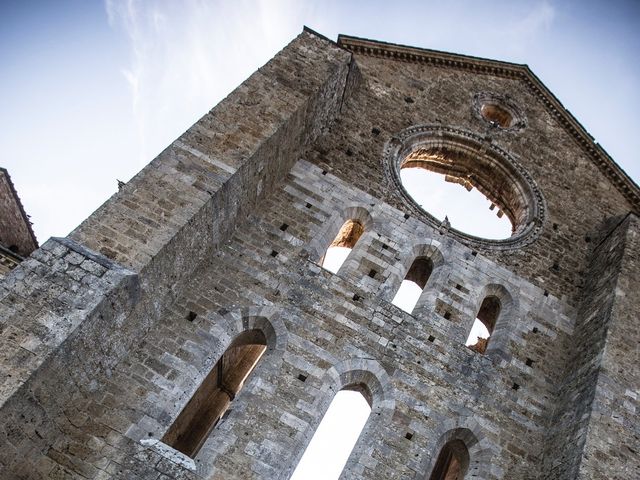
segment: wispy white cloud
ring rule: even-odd
[[[552,4],[545,0],[531,4],[530,9],[519,19],[515,19],[506,26],[505,33],[505,39],[511,47],[511,51],[515,53],[522,54],[526,51],[528,46],[542,35],[550,30],[556,16],[556,10]]]
[[[534,34],[544,30],[549,30],[555,17],[555,9],[548,1],[543,1],[535,6],[520,22],[516,22],[513,28],[522,35],[526,36]]]
[[[267,60],[300,31],[306,6],[292,0],[271,1],[263,0],[233,2],[192,0],[181,2],[163,0],[151,3],[138,0],[106,0],[105,6],[110,26],[125,35],[130,47],[130,63],[123,67],[122,73],[131,90],[133,112],[136,119],[140,144],[140,162],[146,163],[165,146]]]

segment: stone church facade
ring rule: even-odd
[[[640,479],[639,365],[640,257],[640,190],[526,66],[341,36],[335,43],[307,29],[181,136],[67,237],[50,239],[1,280],[0,293],[2,387],[0,391],[0,477],[8,479],[289,479],[335,393],[345,388],[360,391],[373,409],[342,473],[341,479]],[[398,172],[408,166],[427,168],[484,193],[515,227],[511,238],[488,241],[459,232],[422,210],[405,191]],[[404,278],[413,279],[424,289],[411,314],[390,303]],[[335,275],[319,266],[326,249],[337,240],[353,249]],[[464,342],[477,316],[491,332],[486,348],[470,349]]]

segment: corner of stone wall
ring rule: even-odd
[[[114,311],[118,311],[125,316],[137,299],[137,276],[109,259],[68,239],[52,238],[0,282],[0,311],[3,327],[0,342],[3,355],[1,362],[5,375],[0,392],[0,406],[4,404],[69,338],[82,323],[99,309]],[[77,366],[84,369],[91,363],[89,357]],[[100,347],[105,348],[106,344],[101,340]]]
[[[581,304],[578,309],[576,327],[565,348],[569,352],[563,381],[558,390],[556,411],[549,424],[543,463],[543,479],[611,478],[607,476],[593,476],[594,466],[584,466],[595,461],[599,465],[598,455],[589,455],[590,444],[604,442],[592,433],[598,430],[608,438],[609,445],[600,445],[594,450],[624,449],[623,433],[611,424],[612,415],[607,422],[603,417],[601,403],[612,396],[612,391],[624,398],[625,385],[632,386],[616,368],[614,372],[609,363],[612,349],[619,349],[620,338],[611,336],[613,331],[627,330],[630,324],[629,315],[637,315],[638,299],[633,302],[630,297],[636,297],[640,286],[637,277],[640,253],[637,240],[640,223],[635,215],[629,214],[622,218],[608,219],[602,224],[599,240],[593,248],[585,278]],[[614,364],[635,355],[628,351],[621,355],[618,351]],[[629,375],[635,375],[637,385],[638,372],[637,365],[629,365]],[[616,308],[622,300],[626,307],[622,317]],[[617,458],[621,455],[619,450],[607,458]],[[616,471],[614,465],[602,472]],[[634,336],[633,332],[625,332],[630,338]],[[624,288],[620,288],[621,282],[625,282]],[[611,412],[617,409],[608,406]]]
[[[612,233],[620,238],[619,245],[622,250],[616,282],[613,288],[611,304],[606,334],[602,340],[604,344],[599,359],[599,365],[589,421],[586,431],[579,472],[578,479],[640,478],[640,440],[637,429],[637,416],[640,409],[640,369],[638,365],[639,356],[640,332],[638,321],[640,313],[640,224],[638,217],[631,213],[623,219]]]

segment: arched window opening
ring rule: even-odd
[[[328,248],[325,254],[318,263],[324,268],[336,274],[357,242],[364,232],[364,225],[358,220],[350,219],[343,224],[335,238]]]
[[[415,307],[421,294],[424,289],[433,270],[433,263],[431,259],[426,257],[420,257],[415,259],[408,271],[395,296],[392,303],[410,314]]]
[[[469,453],[465,443],[461,440],[456,439],[448,442],[444,445],[440,452],[429,480],[463,480],[469,465]]]
[[[400,179],[405,190],[414,201],[438,220],[456,229],[475,236],[490,239],[503,239],[508,238],[515,233],[517,227],[523,226],[527,215],[527,206],[523,203],[518,186],[502,179],[500,173],[476,161],[470,152],[460,152],[447,148],[429,147],[419,148],[408,154],[400,166]]]
[[[366,386],[360,384],[356,384],[344,388],[336,394],[296,468],[290,480],[338,480],[345,465],[371,412],[371,396]]]
[[[266,349],[266,338],[262,331],[255,329],[243,332],[236,338],[211,370],[164,436],[161,440],[166,444],[190,457],[194,458],[213,429],[227,411],[231,403],[241,390],[246,380],[259,361]]]
[[[465,345],[479,353],[485,353],[488,343],[500,313],[501,307],[500,300],[495,296],[488,296],[483,301]]]

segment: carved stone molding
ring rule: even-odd
[[[451,227],[446,228],[448,233],[462,243],[476,249],[489,250],[503,250],[520,248],[534,241],[542,229],[546,213],[546,203],[538,186],[531,176],[513,156],[492,142],[471,132],[450,126],[430,125],[420,125],[407,128],[390,139],[385,146],[383,160],[385,174],[405,203],[408,209],[417,217],[436,228],[441,228],[442,222],[423,209],[410,195],[403,186],[400,176],[401,166],[409,154],[421,149],[447,151],[456,157],[456,163],[448,167],[460,173],[468,174],[474,181],[476,187],[488,196],[493,193],[492,201],[505,211],[514,226],[514,232],[511,237],[498,240],[482,238],[467,234]],[[510,200],[501,201],[500,196],[492,185],[486,185],[487,179],[494,177],[496,185],[512,185],[512,190],[504,197]],[[428,168],[433,171],[439,171],[440,167]],[[475,176],[474,170],[481,174]]]
[[[342,35],[338,36],[338,45],[356,54],[415,63],[428,64],[445,68],[452,68],[500,77],[520,79],[533,95],[540,100],[551,116],[557,119],[598,168],[630,203],[634,212],[640,215],[640,188],[616,163],[562,104],[526,65],[500,61],[412,47]]]

